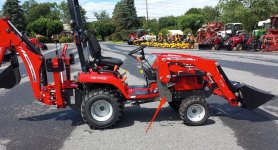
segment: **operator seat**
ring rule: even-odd
[[[98,65],[103,66],[107,66],[114,67],[116,64],[119,68],[123,63],[123,61],[119,59],[110,57],[105,57],[101,55],[101,47],[99,43],[94,35],[92,35],[89,40],[88,42],[90,54],[91,54],[92,58],[94,58],[94,63],[96,63]]]

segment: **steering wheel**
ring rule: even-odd
[[[142,51],[142,53],[141,53],[143,56],[144,58],[144,49],[146,46],[147,45],[144,45],[140,46],[140,47],[136,49],[131,51],[131,52],[128,53],[128,55],[132,55],[131,56],[136,53],[140,51]]]

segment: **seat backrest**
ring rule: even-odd
[[[94,35],[91,35],[91,36],[88,42],[90,54],[91,54],[92,58],[98,58],[101,54],[101,47],[99,43]]]

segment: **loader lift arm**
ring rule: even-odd
[[[171,73],[164,70],[170,70],[171,65],[175,65],[179,63],[185,66],[190,66],[192,71],[192,67],[197,70],[203,73],[202,77],[207,83],[207,87],[211,89],[213,94],[217,95],[226,99],[231,106],[240,106],[249,109],[254,109],[265,103],[270,100],[276,99],[276,96],[271,94],[254,88],[238,82],[231,82],[226,75],[217,61],[213,60],[205,59],[195,56],[187,55],[182,55],[188,58],[183,58],[175,57],[174,52],[173,54],[161,55],[158,58],[159,64],[158,69],[158,73],[160,77],[162,83],[167,84],[171,83],[171,78],[176,75],[171,74]],[[173,56],[171,59],[171,55]]]

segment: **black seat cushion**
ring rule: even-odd
[[[120,67],[123,63],[123,61],[119,59],[115,58],[107,57],[101,57],[98,62],[99,65],[103,65],[112,66],[116,65]]]
[[[101,47],[99,43],[94,35],[92,35],[89,40],[89,47],[90,53],[92,57],[93,58],[94,58],[96,63],[98,64],[96,65],[111,66],[118,65],[119,67],[123,64],[122,60],[116,58],[106,57],[102,56],[101,53]]]

